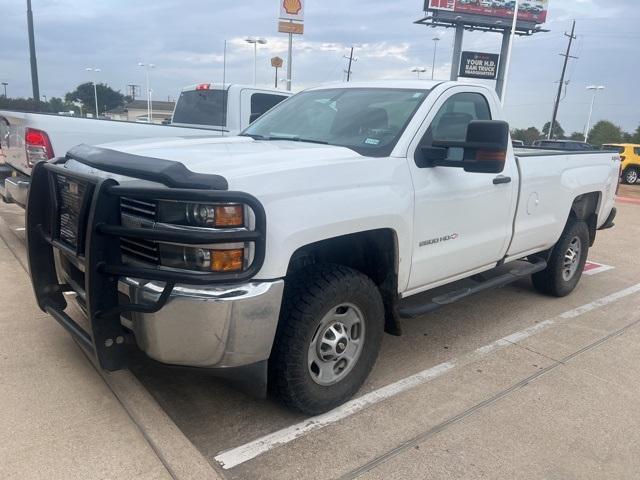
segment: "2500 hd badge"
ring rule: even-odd
[[[456,233],[448,235],[437,238],[426,240],[419,243],[420,248],[421,247],[428,246],[454,240],[457,240],[460,236]]]

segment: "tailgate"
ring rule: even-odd
[[[25,141],[26,115],[18,113],[14,114],[10,112],[0,112],[0,149],[4,162],[27,175],[31,174],[31,168],[27,161],[25,145]]]

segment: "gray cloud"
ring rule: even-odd
[[[277,3],[253,0],[231,2],[219,0],[94,0],[33,0],[42,93],[49,97],[62,95],[87,78],[85,66],[102,67],[101,80],[123,91],[128,83],[143,84],[145,74],[136,64],[141,61],[158,64],[151,77],[155,98],[175,97],[182,86],[205,81],[222,81],[223,41],[228,39],[227,78],[230,82],[249,83],[252,78],[253,49],[242,41],[245,35],[261,35],[270,42],[259,50],[259,83],[268,85],[274,80],[268,58],[286,53],[286,37],[276,32]],[[640,68],[635,61],[640,33],[636,32],[639,15],[636,1],[616,0],[614,5],[603,6],[594,0],[552,0],[548,33],[517,39],[506,111],[514,126],[541,125],[549,119],[562,60],[558,54],[567,46],[563,32],[569,29],[572,17],[578,20],[576,53],[581,58],[570,65],[570,83],[561,107],[560,122],[570,131],[584,129],[590,98],[585,86],[595,83],[606,85],[608,89],[599,97],[595,118],[609,118],[631,131],[640,123],[640,98],[634,90]],[[307,0],[306,35],[295,38],[294,78],[296,87],[301,88],[324,82],[342,80],[346,62],[343,58],[351,45],[357,45],[354,78],[358,80],[412,78],[410,67],[414,65],[430,66],[434,31],[411,23],[421,17],[422,1]],[[30,86],[25,10],[23,1],[2,6],[3,18],[0,33],[0,79],[9,82],[9,95],[30,96]],[[465,49],[498,52],[500,39],[498,35],[472,32],[466,35]],[[436,30],[441,37],[436,77],[447,78],[450,67],[452,36],[450,31]]]

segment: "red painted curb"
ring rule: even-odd
[[[617,197],[616,201],[622,203],[631,204],[635,204],[640,205],[640,198],[621,197]]]

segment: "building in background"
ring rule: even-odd
[[[106,112],[106,116],[113,120],[136,122],[147,122],[147,100],[135,100],[123,106]],[[176,102],[160,101],[152,101],[153,106],[152,123],[161,124],[171,119]]]

